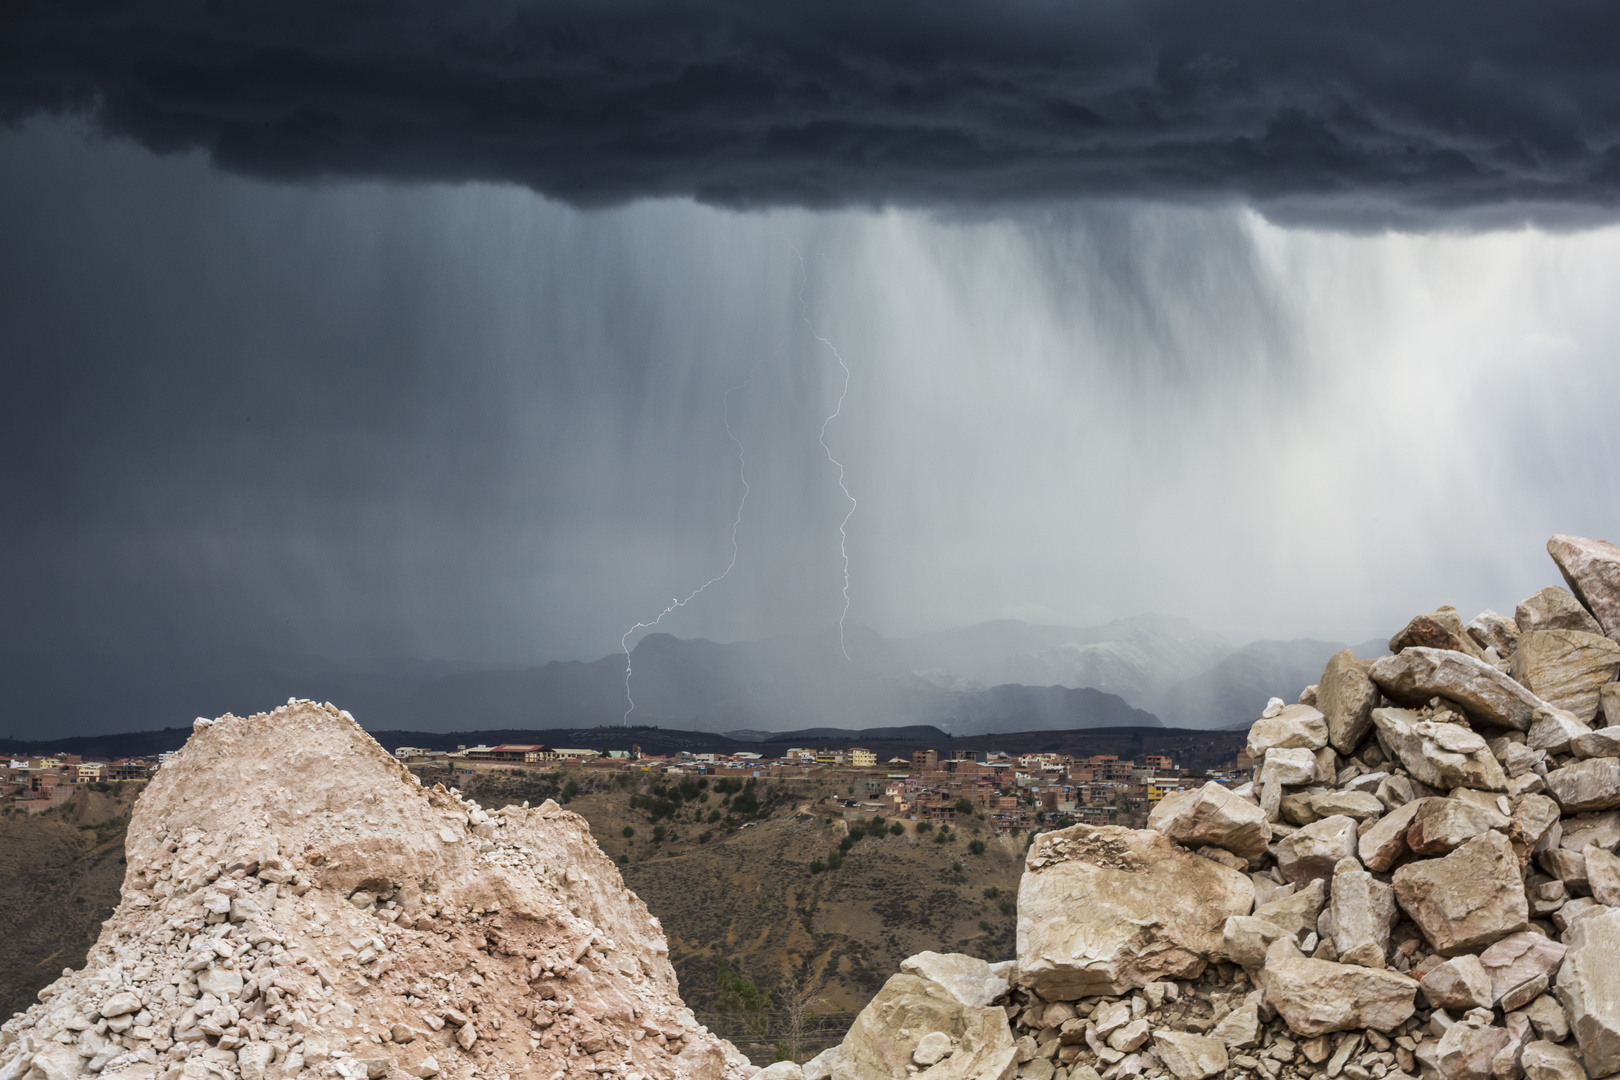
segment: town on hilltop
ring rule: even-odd
[[[849,821],[902,820],[949,828],[962,815],[988,820],[1000,834],[1078,822],[1097,825],[1139,823],[1167,794],[1191,790],[1211,781],[1235,786],[1251,779],[1253,764],[1242,752],[1220,769],[1178,768],[1171,756],[1146,753],[1139,762],[1104,753],[1083,757],[1053,752],[1014,755],[996,750],[953,750],[943,757],[934,749],[921,749],[880,762],[875,752],[864,748],[789,748],[774,758],[757,752],[645,754],[637,746],[627,750],[600,750],[509,743],[458,747],[454,752],[399,746],[393,755],[409,765],[451,769],[456,785],[465,787],[482,773],[498,770],[578,768],[598,773],[660,776],[675,779],[688,776],[733,776],[751,779],[829,781],[847,794],[827,797],[822,808]]]

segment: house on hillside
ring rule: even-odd
[[[876,753],[863,748],[855,747],[847,750],[848,763],[856,767],[874,767],[877,763]]]

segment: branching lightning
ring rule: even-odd
[[[729,424],[729,399],[732,394],[749,386],[752,379],[752,368],[749,377],[739,384],[728,389],[723,396],[723,421],[727,435],[736,444],[739,464],[739,478],[743,489],[734,520],[731,539],[733,547],[731,558],[725,569],[684,598],[676,598],[650,622],[638,622],[621,636],[621,646],[626,658],[625,690],[627,706],[621,722],[627,726],[635,705],[631,692],[632,662],[629,639],[637,631],[658,626],[662,619],[689,603],[709,587],[726,578],[737,564],[739,551],[738,531],[750,489],[746,476],[746,464],[744,444],[736,436]]]
[[[806,303],[804,292],[807,282],[807,274],[802,253],[794,249],[801,268],[800,306],[803,318],[811,336],[830,351],[843,373],[843,383],[835,408],[824,420],[820,428],[819,439],[828,459],[837,469],[839,487],[850,506],[840,523],[840,552],[843,564],[842,608],[839,620],[840,649],[847,660],[851,660],[845,640],[845,624],[850,604],[850,563],[847,551],[847,525],[859,504],[845,484],[845,467],[834,455],[826,440],[827,428],[840,414],[849,390],[851,372],[833,343],[818,333]]]

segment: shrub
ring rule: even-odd
[[[903,823],[896,822],[889,826],[889,833],[894,836],[899,836],[904,834],[905,829]]]
[[[812,874],[820,874],[826,869],[826,865],[821,859],[815,859],[810,862],[809,869]]]
[[[958,799],[955,805],[956,812],[963,817],[970,817],[974,812],[974,807],[971,801],[964,797]]]
[[[963,863],[959,860],[955,860],[952,865],[952,870],[956,872],[961,872],[963,869]]]
[[[711,831],[706,830],[699,834],[697,838],[700,844],[705,844],[709,842],[713,835]]]
[[[999,906],[1003,914],[1008,915],[1014,914],[1016,907],[1015,902],[1011,900],[1002,900]]]
[[[652,838],[654,843],[659,843],[663,842],[668,834],[666,827],[662,825],[659,825],[654,828]]]
[[[986,846],[984,840],[975,839],[969,843],[969,849],[972,854],[979,855],[984,853]]]
[[[561,793],[560,802],[564,804],[569,802],[578,795],[580,789],[578,784],[575,780],[571,779],[563,786]]]
[[[999,896],[999,888],[995,886],[985,887],[983,891],[983,896],[987,899],[994,899]]]
[[[633,826],[625,825],[621,831],[624,838],[632,838],[635,834],[635,830]]]
[[[982,920],[978,923],[980,930],[987,932],[991,931],[991,926],[988,921]]]
[[[921,834],[933,831],[933,823],[926,821],[919,821],[915,827],[915,832]]]
[[[621,865],[628,864],[630,860],[628,854],[621,854],[618,858],[618,860]]]

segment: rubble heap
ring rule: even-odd
[[[1549,588],[1522,602],[1511,617],[1488,611],[1465,624],[1449,606],[1412,619],[1377,660],[1340,652],[1294,705],[1274,698],[1247,736],[1257,780],[1233,790],[1215,784],[1165,797],[1142,830],[1080,825],[1034,838],[1019,891],[1017,963],[995,966],[965,956],[922,955],[885,985],[843,1043],[803,1066],[773,1065],[772,1080],[900,1080],[905,1077],[1052,1080],[1208,1080],[1404,1080],[1592,1080],[1620,1073],[1620,719],[1620,547],[1561,535],[1547,545],[1570,589]]]
[[[550,802],[488,812],[440,786],[427,790],[351,720],[330,705],[295,700],[269,714],[198,721],[187,746],[160,770],[139,801],[129,828],[122,900],[80,972],[68,972],[40,992],[40,1004],[0,1025],[0,1079],[67,1080],[98,1074],[107,1080],[385,1080],[428,1080],[740,1079],[756,1070],[729,1044],[708,1033],[682,1005],[660,926],[594,843],[584,820]]]

